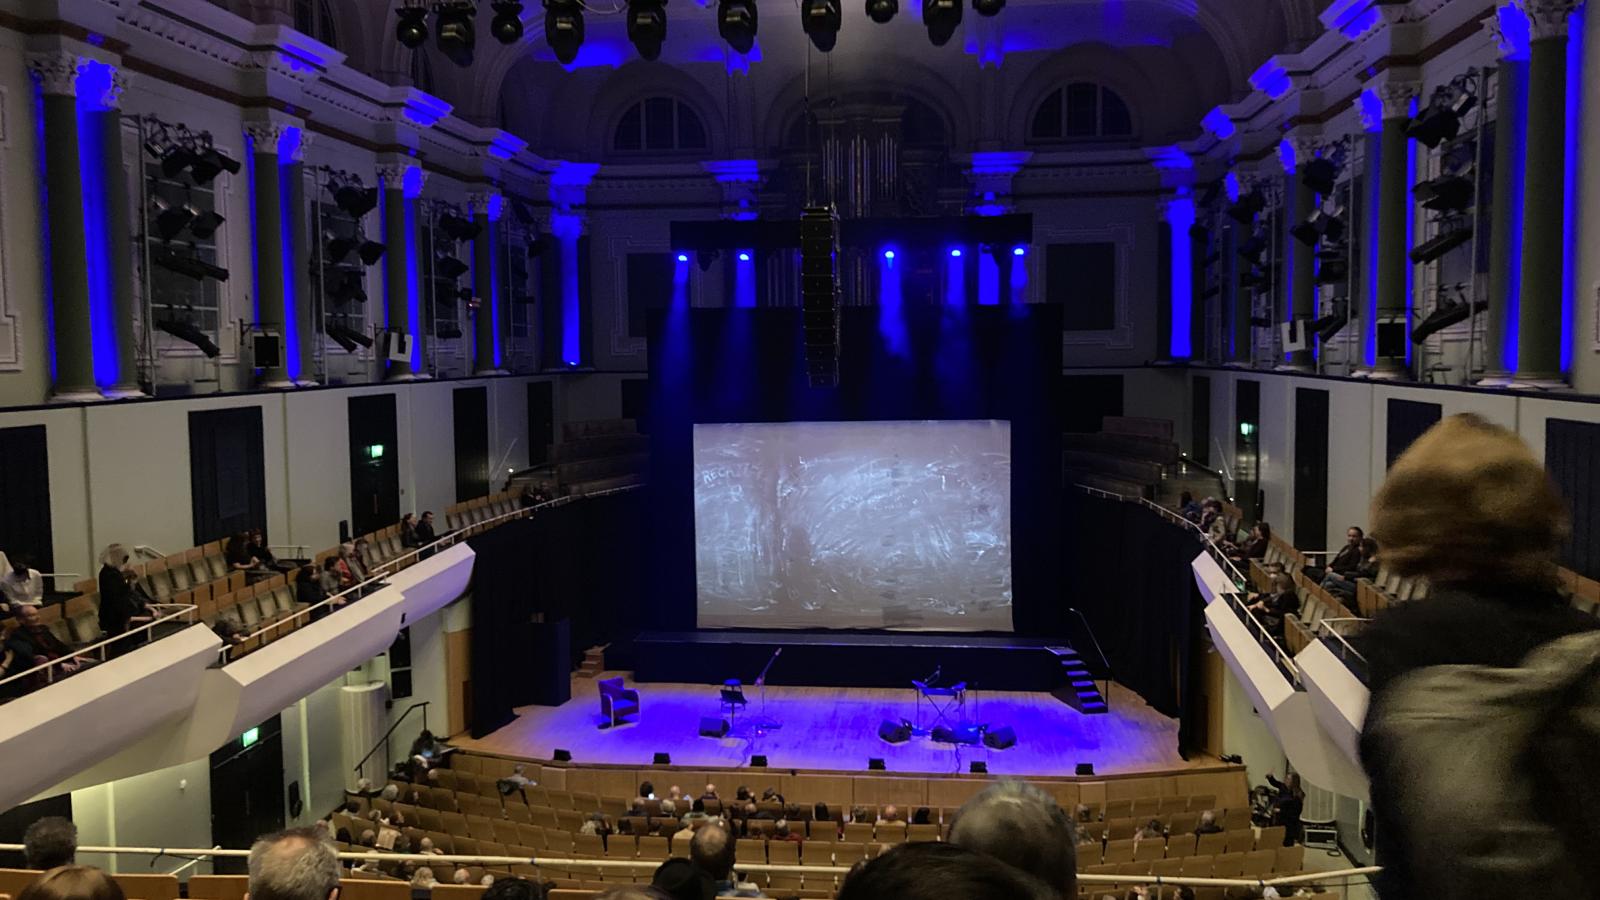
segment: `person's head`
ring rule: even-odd
[[[470,881],[470,871],[465,868],[458,868],[452,876],[453,883],[460,885],[467,885]]]
[[[836,900],[880,900],[885,897],[900,900],[945,900],[956,896],[965,900],[1055,900],[1057,894],[1041,881],[990,856],[950,842],[915,842],[896,845],[879,856],[856,865],[846,877]]]
[[[668,815],[675,815],[677,810],[677,804],[672,798],[665,798],[660,801],[660,809],[663,814]]]
[[[19,893],[18,900],[124,900],[125,894],[115,880],[100,870],[89,866],[65,865],[58,868],[53,868],[41,875]]]
[[[352,843],[352,837],[348,828],[340,827],[335,833],[335,841],[339,843],[348,845]]]
[[[1294,585],[1293,578],[1285,571],[1280,570],[1272,573],[1269,580],[1271,591],[1275,593],[1282,593],[1294,590]]]
[[[786,819],[778,819],[774,824],[774,833],[781,838],[786,838],[790,832],[789,825]]]
[[[743,807],[743,811],[746,817],[754,816],[758,811],[758,806],[754,800],[748,800]]]
[[[1203,827],[1210,827],[1216,825],[1216,816],[1214,810],[1207,809],[1200,814],[1199,825]]]
[[[338,559],[337,557],[330,557],[324,561],[323,568],[324,571],[333,571],[337,569]]]
[[[1020,781],[1003,781],[985,789],[967,801],[956,813],[951,823],[950,842],[984,853],[1042,880],[1065,897],[1076,896],[1075,854],[1076,830],[1065,812],[1048,793]]]
[[[673,785],[669,787],[668,796],[674,800],[681,798],[682,794],[681,787],[677,785]]]
[[[813,812],[813,819],[820,821],[828,821],[830,817],[829,811],[826,803],[819,802],[814,805]]]
[[[77,829],[73,822],[63,817],[53,816],[39,819],[29,825],[23,835],[24,853],[28,868],[46,870],[74,863],[77,846]],[[32,607],[23,607],[32,614],[35,625],[38,618],[37,611]],[[25,618],[21,624],[31,627]]]
[[[421,853],[431,853],[435,850],[435,845],[431,838],[426,836],[420,839],[418,848]]]
[[[703,798],[697,798],[692,802],[691,809],[691,813],[696,813],[703,814],[705,808],[705,804]]]
[[[333,849],[307,829],[291,829],[261,838],[252,846],[248,861],[249,881],[245,900],[337,900],[339,885],[339,864]]]
[[[1159,819],[1150,819],[1143,828],[1147,836],[1152,836],[1161,834],[1165,829]]]
[[[894,821],[898,819],[899,811],[897,807],[891,803],[883,807],[882,816],[885,820]]]
[[[673,900],[672,896],[662,890],[651,885],[641,885],[631,884],[611,887],[595,895],[595,900]]]
[[[1359,547],[1362,543],[1365,536],[1365,532],[1361,527],[1352,525],[1346,531],[1347,545],[1353,547]]]
[[[263,529],[257,527],[250,530],[249,535],[251,542],[258,545],[263,545],[265,542]]]
[[[367,829],[362,831],[359,843],[364,846],[370,848],[376,846],[377,835],[375,830],[371,829]]]
[[[1378,542],[1374,539],[1369,537],[1363,539],[1361,546],[1362,557],[1367,560],[1372,560],[1377,558],[1379,551],[1379,547]]]
[[[715,886],[705,872],[688,859],[679,856],[664,861],[653,873],[651,886],[672,900],[708,900],[715,896]]]
[[[11,568],[13,572],[20,577],[25,578],[29,576],[31,559],[24,554],[18,554],[10,557]]]
[[[36,606],[18,603],[11,605],[10,610],[18,625],[25,629],[32,630],[40,626],[41,617]]]
[[[344,559],[350,559],[354,554],[354,544],[349,542],[343,542],[339,548],[339,556]]]
[[[1257,521],[1252,528],[1252,535],[1257,538],[1263,540],[1270,540],[1271,536],[1271,527],[1269,523],[1265,521]]]
[[[413,873],[413,881],[425,885],[436,883],[436,878],[431,868],[427,866],[418,866]]]
[[[122,567],[120,571],[122,576],[127,583],[131,585],[137,583],[140,576],[138,570],[131,565],[127,565]]]
[[[364,552],[369,547],[369,543],[367,539],[363,537],[354,541],[354,547],[357,552]]]
[[[931,812],[929,808],[925,807],[920,807],[915,810],[912,819],[912,823],[921,825],[930,824],[931,818]]]
[[[1193,503],[1193,497],[1192,492],[1186,490],[1181,492],[1180,497],[1180,506],[1187,506]]]
[[[641,783],[639,787],[639,796],[643,798],[653,798],[655,790],[652,782],[647,780]]]
[[[434,513],[431,511],[424,511],[419,519],[422,523],[431,525],[434,519]]]
[[[712,783],[706,784],[704,794],[710,796],[715,796],[717,793],[716,786]]]
[[[129,562],[130,555],[126,548],[119,543],[113,543],[106,547],[102,554],[101,559],[102,564],[119,570]]]
[[[385,785],[381,793],[382,799],[391,803],[396,802],[399,796],[399,787],[395,784],[391,783]]]
[[[751,795],[747,786],[741,785],[737,787],[735,795],[736,799],[741,801],[749,799]]]
[[[735,842],[729,830],[719,822],[710,822],[697,829],[690,843],[690,860],[715,881],[729,880],[735,861]]]
[[[1075,817],[1078,822],[1086,823],[1092,821],[1092,813],[1089,807],[1085,804],[1080,803],[1076,806],[1075,813]]]
[[[1448,417],[1429,429],[1396,460],[1372,504],[1372,534],[1382,544],[1384,564],[1402,576],[1421,576],[1436,584],[1469,584],[1480,587],[1509,584],[1555,586],[1557,551],[1569,528],[1563,504],[1545,468],[1516,434],[1473,414]]]
[[[508,876],[494,881],[483,896],[484,900],[542,900],[544,893],[539,883],[526,878]]]
[[[316,576],[316,572],[313,566],[309,565],[305,565],[298,569],[296,575],[296,583],[307,583],[313,581]]]

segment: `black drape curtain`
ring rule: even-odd
[[[529,519],[508,523],[468,539],[476,555],[472,588],[471,733],[478,738],[510,722],[531,669],[526,624],[539,615],[546,621],[570,620],[572,657],[565,668],[574,668],[586,648],[602,643],[628,643],[639,629],[640,597],[644,587],[639,560],[644,557],[642,522],[645,503],[642,490],[586,499],[540,512]]]
[[[266,529],[263,428],[261,407],[256,406],[189,412],[191,491],[194,542],[197,547],[254,528]]]
[[[1134,503],[1096,498],[1080,492],[1067,492],[1067,520],[1074,523],[1071,551],[1065,555],[1067,595],[1083,614],[1109,661],[1115,680],[1141,695],[1153,708],[1167,716],[1180,717],[1186,705],[1192,644],[1198,624],[1198,599],[1190,563],[1201,548],[1191,532]],[[1092,644],[1079,636],[1074,646],[1087,660],[1095,657]]]

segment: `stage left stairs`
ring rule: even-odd
[[[589,678],[595,678],[605,671],[605,645],[593,647],[586,650],[584,659],[577,673],[578,677]]]
[[[1049,647],[1050,652],[1056,656],[1061,666],[1066,683],[1052,692],[1060,700],[1082,713],[1087,715],[1106,714],[1109,710],[1106,699],[1084,660],[1071,647]]]

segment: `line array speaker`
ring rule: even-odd
[[[839,360],[839,285],[837,267],[839,224],[835,209],[830,205],[805,208],[801,220],[801,285],[805,352],[808,381],[812,387],[836,387],[838,382]]]

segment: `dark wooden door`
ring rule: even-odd
[[[396,407],[394,394],[377,394],[349,398],[347,406],[351,473],[352,534],[363,535],[398,522],[400,514]]]

